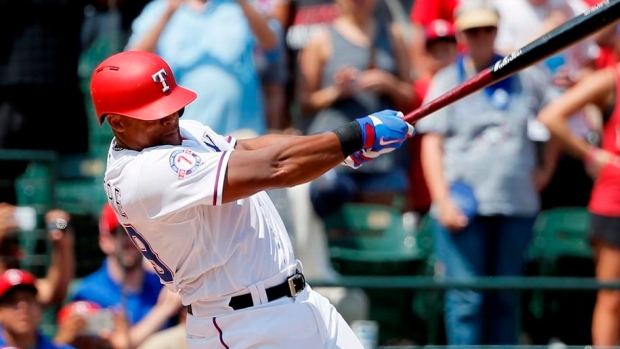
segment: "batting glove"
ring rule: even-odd
[[[386,154],[400,147],[404,141],[414,136],[416,132],[414,126],[403,120],[404,116],[402,112],[391,110],[385,110],[356,120],[361,126],[364,144],[362,149],[348,156],[343,162],[343,164],[355,169],[372,160],[382,154]]]

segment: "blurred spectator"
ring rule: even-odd
[[[267,52],[277,48],[277,39],[266,18],[255,10],[246,0],[152,0],[133,22],[131,35],[126,50],[141,50],[158,53],[169,63],[179,84],[197,92],[199,96],[196,101],[185,109],[184,118],[196,120],[209,125],[215,131],[222,134],[229,134],[234,131],[247,128],[258,134],[264,134],[266,130],[266,118],[264,112],[264,103],[258,75],[253,56],[254,45],[258,45]]]
[[[97,349],[110,347],[109,342],[98,335],[98,331],[105,331],[105,325],[99,321],[93,323],[89,325],[89,319],[91,322],[95,314],[99,314],[101,307],[95,303],[86,301],[75,301],[63,306],[58,313],[57,321],[58,329],[53,343],[60,344],[68,343],[78,349]],[[97,333],[92,333],[94,329],[94,324],[95,323],[101,327],[97,329]],[[86,327],[90,327],[89,332],[84,331]]]
[[[45,214],[47,237],[51,242],[52,250],[48,269],[45,277],[36,279],[37,300],[42,306],[61,304],[66,296],[69,284],[73,278],[75,265],[74,246],[74,234],[69,214],[63,210],[53,209]],[[10,269],[19,269],[22,256],[20,244],[20,227],[19,220],[16,215],[16,207],[6,203],[0,203],[0,273]]]
[[[39,331],[39,325],[42,315],[41,305],[37,300],[37,292],[35,276],[25,271],[17,269],[9,269],[3,273],[0,279],[0,345],[4,347],[11,347],[39,349],[71,349],[72,347],[68,345],[55,345]]]
[[[64,155],[69,154],[87,155],[89,141],[89,131],[84,98],[79,85],[78,72],[78,61],[81,53],[80,40],[84,3],[78,0],[31,0],[9,1],[0,1],[0,13],[7,18],[15,19],[15,23],[4,21],[0,24],[0,114],[0,149],[18,149],[51,150]],[[28,161],[1,161],[0,182],[0,201],[16,205],[15,179],[25,172]],[[32,101],[45,101],[38,104]]]
[[[496,48],[500,53],[509,54],[581,13],[587,6],[580,0],[521,0],[507,1],[495,0],[502,19],[499,26]],[[581,207],[586,206],[592,185],[592,181],[586,173],[581,161],[555,147],[556,143],[543,144],[549,139],[548,131],[537,122],[533,121],[531,126],[535,140],[539,141],[539,148],[545,148],[548,163],[555,163],[557,168],[550,180],[548,185],[541,193],[541,209],[572,206]],[[592,71],[594,59],[591,55],[594,44],[590,38],[579,42],[543,61],[539,65],[548,76],[554,88],[561,92]],[[570,119],[571,128],[584,139],[593,136],[593,125],[585,110],[578,110]]]
[[[275,131],[283,131],[290,126],[290,121],[287,109],[286,91],[286,87],[288,79],[287,56],[284,33],[284,29],[280,20],[275,16],[282,12],[275,13],[280,7],[290,3],[288,0],[252,0],[251,3],[259,13],[266,17],[269,25],[277,39],[277,44],[276,48],[268,51],[262,49],[259,45],[255,45],[253,50],[255,62],[259,76],[263,98],[265,105],[266,125],[268,130]]]
[[[425,39],[426,35],[425,32],[429,25],[437,19],[444,20],[452,24],[454,20],[454,11],[461,0],[415,0],[410,12],[410,19],[412,27],[412,40],[409,49],[410,59],[415,75],[414,79],[421,77],[427,76],[432,74],[432,65],[427,61]]]
[[[424,28],[424,57],[428,69],[425,69],[424,74],[416,78],[413,85],[415,95],[414,104],[410,109],[413,110],[421,106],[432,78],[436,72],[453,63],[457,57],[457,43],[454,28],[451,22],[441,19],[436,19]],[[411,156],[411,163],[408,171],[410,184],[408,208],[420,214],[427,213],[431,205],[431,199],[422,168],[420,154],[423,135],[408,141],[407,145]]]
[[[493,0],[502,20],[498,28],[497,38],[495,43],[497,51],[503,54],[508,54],[523,46],[565,22],[573,16],[572,10],[565,0],[515,0],[509,1]]]
[[[163,323],[169,318],[180,314],[184,309],[181,305],[180,297],[176,294],[171,293],[167,288],[161,288],[157,304],[135,325],[129,325],[125,312],[121,309],[103,308],[96,303],[89,301],[73,301],[63,307],[58,315],[58,330],[53,342],[58,344],[67,343],[78,349],[118,349],[135,348],[142,345],[145,341],[157,335]]]
[[[593,35],[593,40],[597,46],[595,57],[594,69],[600,69],[608,67],[614,67],[620,59],[616,47],[620,38],[620,24],[616,24],[607,27]]]
[[[341,14],[330,26],[316,33],[301,54],[300,67],[302,78],[301,105],[310,118],[310,124],[305,132],[310,134],[329,130],[349,122],[360,116],[384,109],[396,109],[411,102],[413,94],[406,49],[399,26],[373,18],[376,0],[336,0]],[[403,154],[397,151],[381,157],[354,171],[344,166],[332,170],[311,183],[311,199],[319,216],[323,217],[332,212],[345,202],[358,201],[392,204],[395,195],[405,192],[408,186],[406,172],[398,158]]]
[[[582,0],[557,0],[514,0],[510,1],[494,0],[502,19],[498,29],[497,39],[495,44],[498,52],[505,55],[512,53],[535,39],[552,30],[584,11],[584,5],[579,2]],[[553,79],[554,85],[560,88],[568,87],[578,80],[581,75],[590,71],[593,60],[591,56],[593,44],[590,38],[579,42],[543,61],[539,64]]]
[[[119,225],[117,218],[110,206],[106,204],[101,212],[99,230],[99,244],[106,257],[100,269],[81,279],[74,293],[70,298],[74,301],[82,300],[92,302],[104,309],[113,310],[115,314],[121,315],[114,318],[117,323],[125,321],[131,336],[122,335],[123,331],[115,330],[116,336],[107,336],[115,348],[123,348],[123,342],[129,340],[132,345],[138,345],[151,334],[157,331],[174,325],[174,317],[182,306],[178,295],[172,293],[163,287],[157,274],[144,266],[142,255],[133,241],[124,231],[123,227]]]
[[[548,128],[553,136],[561,143],[565,150],[577,158],[583,160],[588,172],[595,180],[588,206],[590,217],[589,239],[594,251],[595,271],[597,279],[602,282],[620,279],[620,194],[620,142],[618,131],[620,127],[620,107],[618,107],[618,97],[620,93],[620,63],[613,66],[605,67],[585,77],[556,100],[544,109],[539,118]],[[616,290],[603,289],[598,292],[592,320],[592,344],[597,347],[615,346],[620,345],[620,293]],[[602,136],[600,145],[591,143],[574,133],[568,125],[567,119],[576,111],[589,104],[593,105],[602,112],[603,120]],[[616,44],[616,54],[620,53],[620,45]]]
[[[440,263],[439,272],[449,279],[460,280],[488,276],[522,276],[526,251],[531,239],[534,220],[539,210],[538,190],[544,186],[550,176],[547,166],[538,170],[534,142],[528,138],[528,120],[534,119],[551,96],[546,93],[549,85],[537,68],[533,67],[503,80],[452,104],[419,121],[417,125],[419,133],[425,133],[422,149],[422,164],[433,201],[431,210],[434,220],[434,249]],[[517,344],[517,331],[519,327],[519,294],[515,291],[488,292],[452,289],[445,292],[445,316],[447,339],[449,345]],[[456,13],[457,39],[467,47],[467,54],[459,55],[456,62],[436,73],[431,82],[425,104],[503,58],[494,51],[494,44],[500,19],[496,8],[489,2],[481,0],[461,1]]]

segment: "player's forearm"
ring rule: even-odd
[[[223,195],[223,202],[231,202],[254,194],[263,190],[291,187],[313,180],[345,160],[339,137],[334,132],[326,132],[321,134],[309,136],[286,136],[274,135],[260,137],[254,141],[273,142],[268,146],[261,145],[257,150],[249,151],[234,151],[230,157]]]

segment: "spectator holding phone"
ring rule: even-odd
[[[58,331],[54,339],[55,344],[67,343],[78,349],[108,349],[145,348],[152,349],[146,341],[150,343],[159,343],[156,338],[169,342],[168,338],[174,335],[172,329],[183,329],[182,342],[172,348],[181,349],[185,346],[184,323],[159,331],[162,325],[172,317],[180,316],[185,310],[181,306],[180,297],[163,287],[159,295],[157,304],[135,325],[129,324],[124,312],[120,309],[103,308],[98,304],[91,301],[73,301],[63,307],[58,314]],[[183,320],[184,316],[178,319]]]
[[[25,271],[17,269],[9,269],[0,276],[0,346],[5,347],[12,347],[34,349],[73,349],[73,347],[68,345],[55,345],[39,331],[39,325],[42,315],[42,308],[37,299],[37,293],[36,280],[35,276]]]
[[[52,304],[60,304],[66,296],[69,284],[74,276],[75,259],[74,254],[74,240],[73,229],[70,223],[71,217],[66,211],[58,209],[52,209],[45,214],[45,226],[47,233],[47,238],[52,242],[51,259],[45,277],[36,279],[37,295],[38,302],[44,306]],[[20,268],[20,262],[22,253],[19,242],[19,234],[25,224],[17,213],[20,208],[7,203],[0,203],[0,273],[12,268]],[[36,221],[27,224],[36,226]],[[36,220],[36,217],[32,217],[28,220]]]
[[[158,276],[152,272],[151,266],[145,267],[141,253],[119,223],[113,211],[109,205],[105,205],[101,211],[99,226],[99,246],[106,256],[100,269],[85,277],[81,280],[75,292],[71,297],[72,301],[82,300],[92,302],[104,309],[114,310],[114,325],[111,333],[101,333],[102,337],[107,339],[114,348],[122,349],[128,345],[137,346],[151,334],[174,325],[174,317],[182,306],[179,295],[172,293],[163,287]]]

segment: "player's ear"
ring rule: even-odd
[[[107,114],[106,117],[110,126],[113,130],[123,130],[124,128],[124,121],[122,116],[114,114]]]

